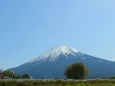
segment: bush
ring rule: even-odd
[[[85,78],[88,73],[88,71],[84,65],[85,64],[83,64],[79,62],[77,63],[75,63],[67,67],[64,73],[65,74],[67,78],[74,79],[81,79]]]

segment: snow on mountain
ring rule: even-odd
[[[34,59],[19,66],[14,68],[8,69],[11,71],[15,69],[15,71],[17,74],[21,74],[22,75],[26,73],[27,73],[33,77],[35,79],[40,79],[44,78],[46,79],[50,79],[54,78],[54,79],[58,78],[62,79],[66,78],[64,74],[64,72],[67,66],[76,62],[81,62],[85,65],[88,70],[88,74],[87,78],[96,78],[111,77],[115,75],[115,62],[112,62],[107,60],[101,59],[96,57],[81,53],[81,52],[71,47],[67,46],[57,46],[52,48],[48,51],[40,56]]]
[[[66,46],[56,46],[58,47],[54,47],[52,48],[44,54],[31,61],[30,61],[26,63],[31,63],[36,62],[41,60],[45,60],[54,61],[57,59],[58,59],[59,55],[65,55],[68,59],[68,55],[72,55],[75,56],[76,54],[80,55],[84,54],[80,52],[72,47]]]

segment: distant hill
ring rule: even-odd
[[[92,56],[82,53],[79,51],[71,47],[67,46],[57,46],[52,48],[48,51],[40,56],[34,59],[19,66],[15,68],[13,68],[17,74],[22,74],[22,75],[26,73],[27,73],[31,76],[33,77],[31,78],[40,79],[45,78],[50,79],[54,78],[54,79],[58,78],[62,78],[62,79],[66,78],[64,74],[64,72],[67,66],[73,63],[77,62],[81,62],[85,65],[89,72],[88,76],[86,77],[89,78],[106,78],[110,77],[115,76],[115,62],[110,61],[102,59]],[[11,70],[13,69],[8,69]]]
[[[32,78],[29,74],[25,74],[20,78],[23,79],[32,79]]]

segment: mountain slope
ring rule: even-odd
[[[74,57],[76,53],[77,54],[80,55],[81,53],[77,50],[71,47],[65,46],[56,46],[58,47],[54,47],[52,48],[44,54],[40,56],[29,62],[27,63],[33,63],[34,62],[46,60],[45,61],[47,60],[52,61],[54,61],[59,58],[59,55],[65,55],[67,59],[68,57],[68,55],[73,55]]]
[[[114,76],[115,71],[114,66],[115,66],[115,62],[108,61],[103,59],[98,58],[82,53],[75,49],[71,47],[67,46],[59,46],[52,48],[44,54],[43,54],[40,56],[30,61],[23,64],[22,65],[15,68],[15,72],[19,74],[23,74],[27,73],[32,76],[32,77],[37,79],[46,78],[65,78],[64,73],[64,71],[68,65],[69,65],[76,62],[80,62],[84,63],[89,72],[87,79],[88,78],[95,78],[110,77]],[[12,70],[11,68],[10,70]]]

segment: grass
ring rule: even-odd
[[[115,80],[0,80],[0,86],[115,86]]]

